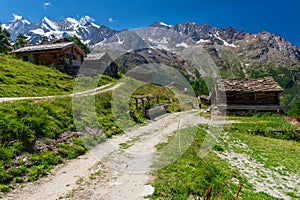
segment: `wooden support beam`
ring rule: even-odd
[[[135,98],[136,104],[136,110],[140,109],[138,107],[138,100],[139,99]]]
[[[142,99],[142,111],[144,116],[146,116],[145,105],[144,99]]]

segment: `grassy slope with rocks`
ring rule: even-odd
[[[1,104],[0,109],[1,116],[0,125],[1,152],[0,161],[0,191],[7,192],[10,186],[18,183],[37,180],[41,176],[45,175],[53,166],[62,162],[66,159],[72,159],[86,152],[90,147],[95,145],[111,135],[122,133],[115,122],[110,107],[110,100],[111,92],[107,92],[96,95],[96,108],[97,124],[91,123],[91,112],[82,112],[79,117],[83,118],[81,126],[75,126],[73,117],[72,106],[72,98],[61,98],[44,101],[28,101],[6,102]],[[102,130],[101,134],[96,134],[87,130],[87,126],[91,129],[99,126]],[[79,100],[83,102],[90,97],[85,97]],[[73,111],[79,113],[81,109],[79,107],[79,111]]]
[[[236,123],[226,125],[222,134],[218,135],[218,141],[211,152],[207,156],[202,159],[197,155],[206,136],[206,127],[201,125],[190,148],[176,161],[163,169],[153,172],[156,177],[152,184],[155,188],[155,192],[151,199],[196,199],[204,196],[207,189],[212,185],[212,199],[233,199],[237,193],[239,184],[242,184],[242,189],[239,194],[239,199],[264,199],[266,200],[288,198],[295,199],[300,199],[299,192],[300,187],[299,176],[299,162],[298,156],[300,152],[299,135],[297,137],[293,136],[295,127],[292,127],[283,117],[276,115],[263,115],[265,116],[241,117],[231,117],[231,119],[240,120]],[[271,129],[282,130],[282,135],[271,134]]]
[[[111,98],[111,92],[107,92],[96,95],[95,99],[96,103],[92,107],[96,107],[97,124],[91,124],[90,121],[92,113],[88,112],[79,113],[79,117],[83,118],[81,126],[74,123],[72,107],[72,98],[68,97],[61,97],[53,99],[43,100],[24,100],[0,103],[0,110],[0,192],[6,192],[16,184],[33,181],[46,174],[55,165],[61,163],[66,159],[72,159],[84,153],[92,146],[103,140],[103,138],[122,132],[115,123],[110,108]],[[74,78],[62,73],[55,69],[36,65],[18,60],[6,55],[0,55],[0,89],[2,97],[29,96],[38,96],[57,95],[69,93],[73,92]],[[97,86],[116,82],[116,80],[109,77],[104,76],[97,82]],[[85,128],[87,127],[92,128],[98,126],[102,129],[102,135],[89,133]],[[87,96],[78,99],[79,103],[84,103],[92,97]],[[76,107],[74,111],[78,113],[76,109],[81,109]]]

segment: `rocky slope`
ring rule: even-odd
[[[186,23],[174,25],[168,25],[161,22],[156,22],[148,27],[133,31],[122,32],[94,46],[94,52],[110,49],[115,49],[126,52],[122,57],[123,62],[119,63],[123,68],[123,72],[135,66],[147,63],[163,63],[181,69],[189,75],[196,75],[191,68],[191,64],[178,53],[190,48],[201,47],[205,50],[212,59],[220,71],[222,77],[227,78],[239,77],[246,78],[254,78],[266,76],[272,76],[279,82],[282,87],[300,87],[300,75],[299,71],[300,63],[300,48],[292,45],[292,44],[279,35],[263,31],[259,33],[253,34],[247,33],[243,31],[236,30],[231,27],[225,29],[192,23]]]
[[[189,22],[172,26],[165,26],[158,22],[157,22],[149,26],[156,27],[163,27],[167,29],[174,30],[184,34],[190,37],[205,48],[212,57],[217,65],[222,69],[227,69],[227,74],[225,71],[223,76],[232,77],[240,76],[245,77],[250,77],[256,76],[258,75],[251,72],[257,70],[261,72],[265,71],[269,71],[269,67],[276,70],[281,67],[286,67],[290,70],[296,69],[300,63],[300,48],[292,45],[292,44],[279,35],[270,33],[265,31],[254,34],[247,33],[243,31],[236,30],[231,27],[225,29],[221,28],[216,28],[206,25],[197,24]]]

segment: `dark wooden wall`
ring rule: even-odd
[[[274,104],[279,104],[279,93],[277,92],[253,92],[245,93],[247,92],[242,93],[242,92],[237,93],[233,92],[226,92],[226,100],[228,105],[233,104],[244,104],[248,105],[253,104],[261,105]]]
[[[26,61],[29,61],[35,64],[40,65],[50,66],[63,65],[68,64],[66,65],[80,66],[82,63],[84,59],[82,55],[73,47],[71,47],[65,50],[55,50],[45,51],[33,52],[17,53],[17,57],[22,59]]]

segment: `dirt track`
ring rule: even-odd
[[[82,92],[78,92],[70,94],[62,95],[49,96],[33,97],[1,97],[0,99],[0,103],[10,101],[29,100],[35,100],[52,99],[66,97],[75,97],[82,96],[95,95],[101,93],[102,93],[116,89],[118,87],[124,83],[119,83],[110,88],[111,84],[107,84],[93,89],[84,91]]]
[[[112,199],[142,199],[153,192],[153,188],[147,184],[151,178],[149,174],[151,165],[153,162],[153,156],[156,150],[155,145],[166,140],[166,136],[170,134],[178,129],[188,125],[196,125],[200,123],[209,123],[209,120],[202,118],[194,112],[174,113],[165,115],[143,127],[139,127],[120,136],[116,136],[100,144],[84,155],[52,170],[50,175],[34,183],[28,183],[22,188],[18,188],[8,194],[4,199],[11,200],[30,200],[35,200],[76,199],[103,199],[107,200]],[[121,143],[129,145],[125,148],[122,148]]]

